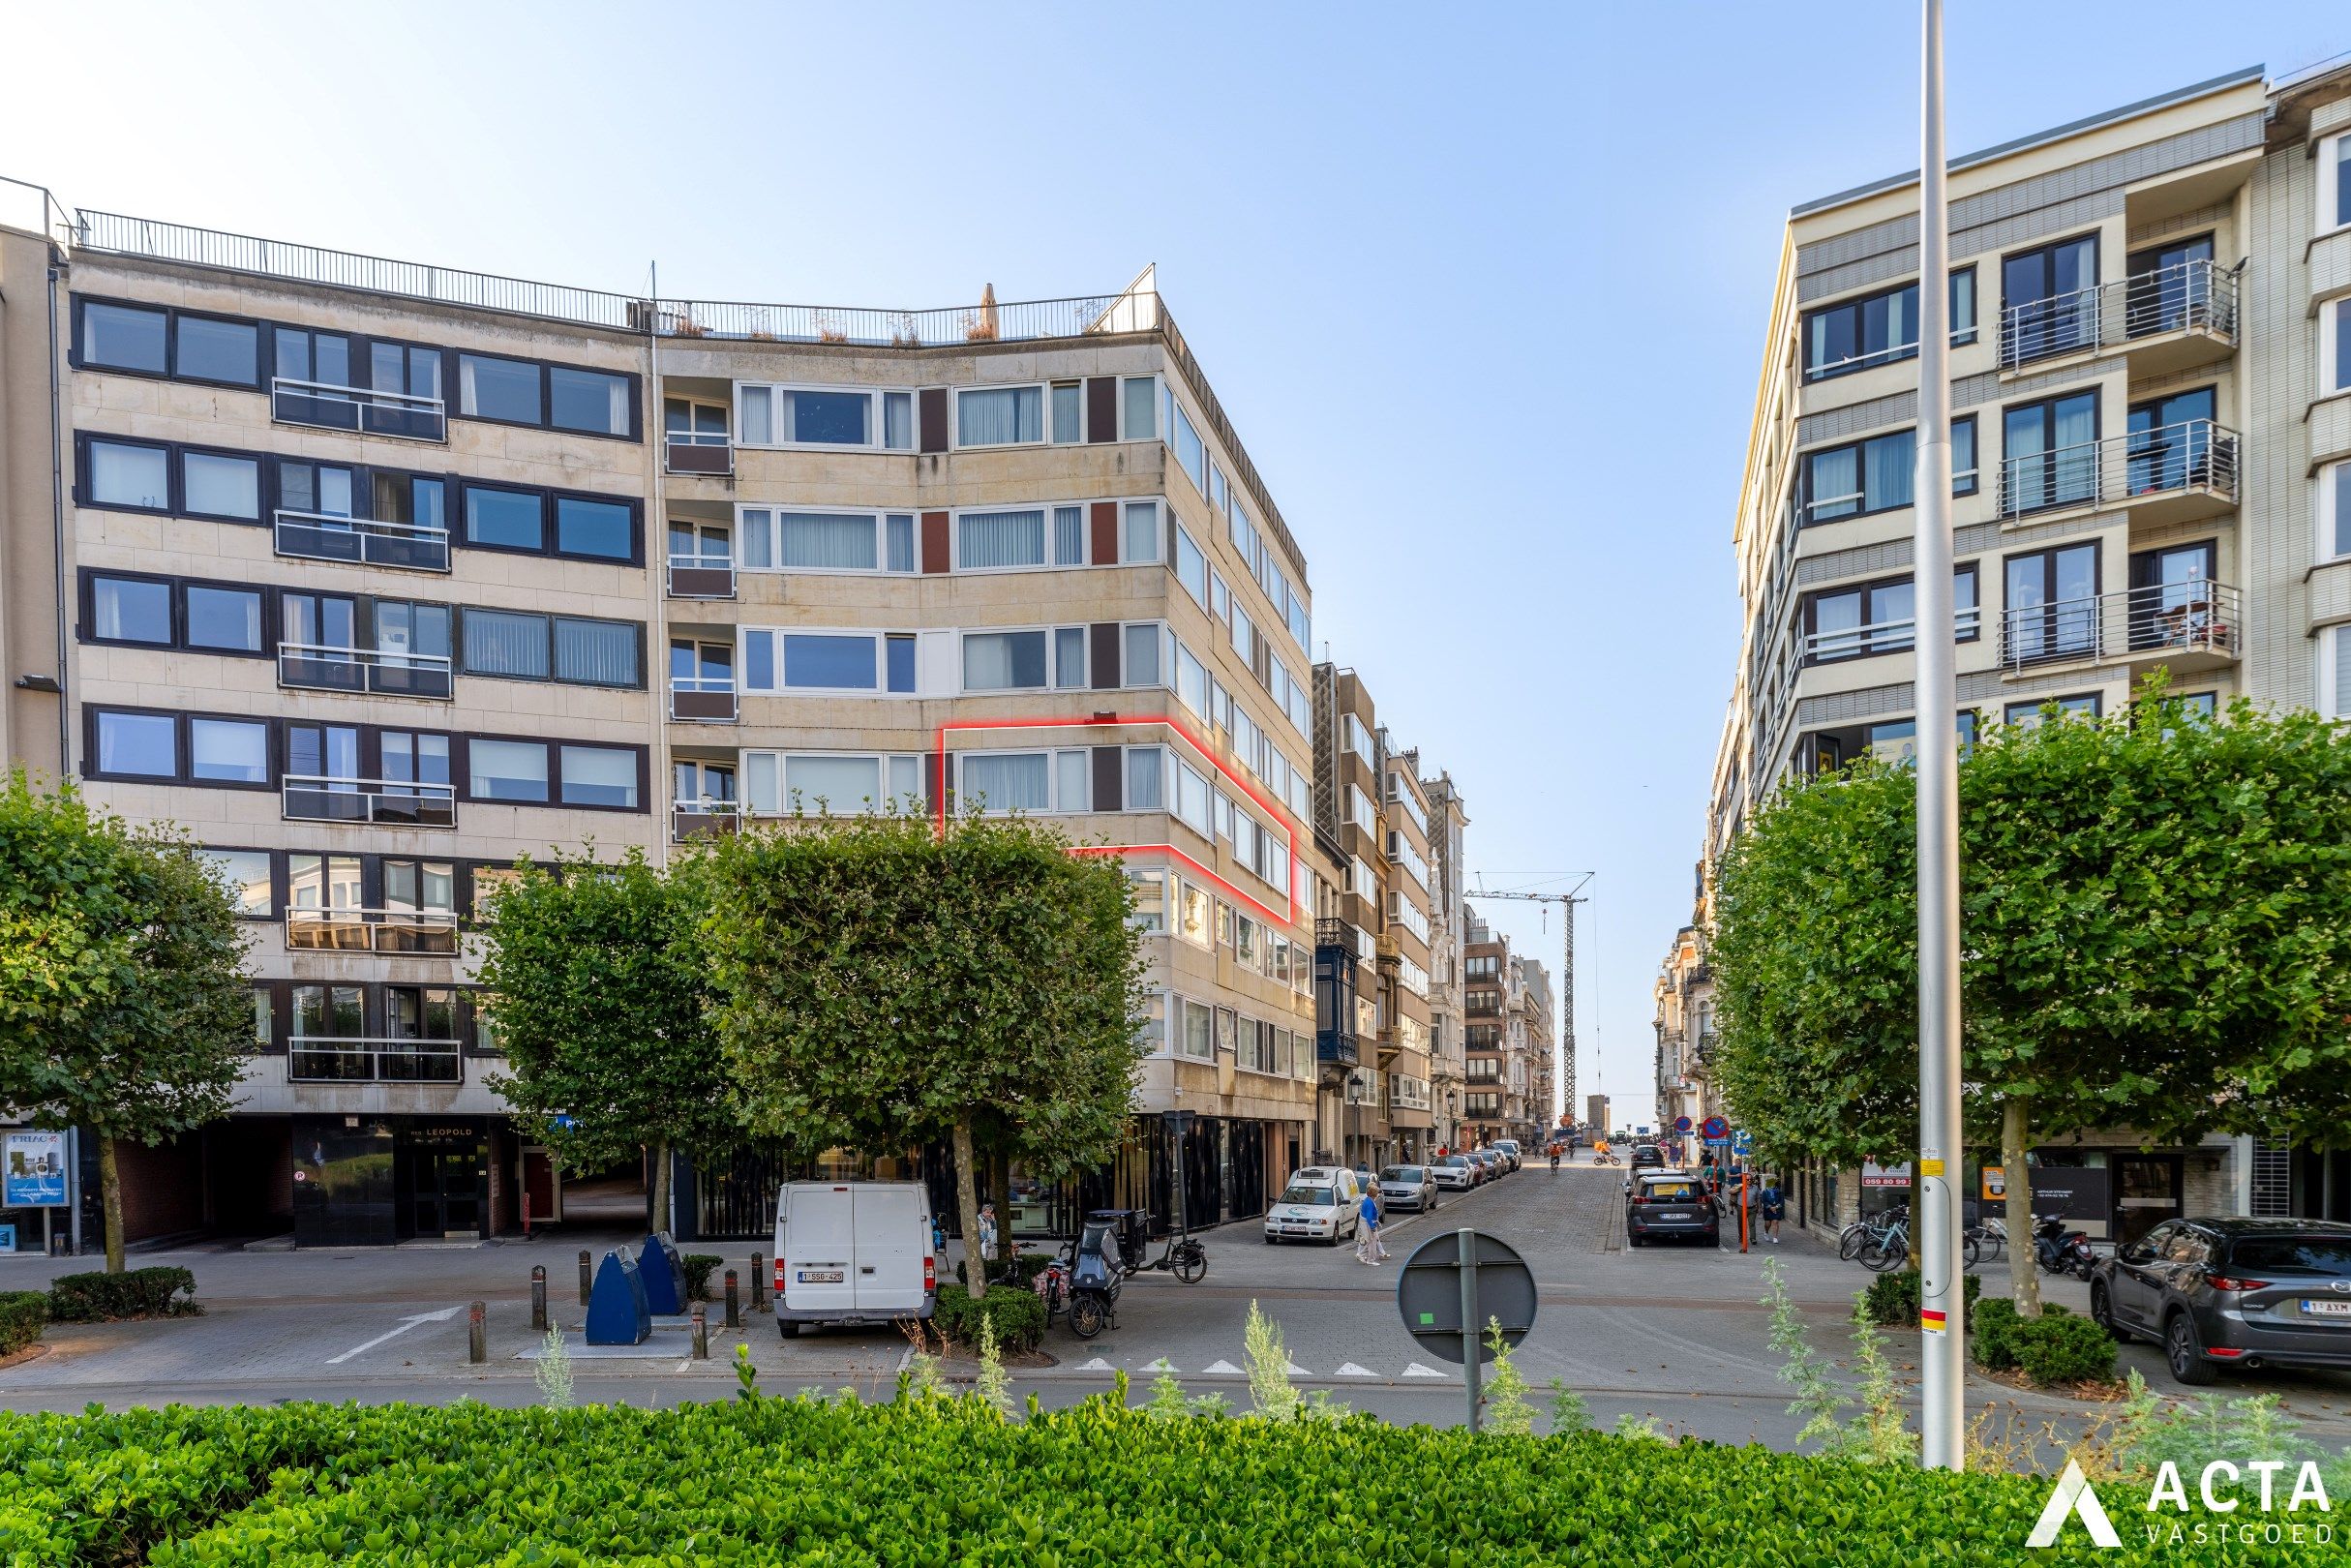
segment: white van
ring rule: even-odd
[[[937,1266],[932,1217],[926,1189],[921,1183],[787,1183],[780,1191],[773,1239],[774,1312],[782,1338],[794,1338],[804,1324],[889,1324],[905,1318],[930,1319],[935,1306]]]
[[[1352,1168],[1309,1166],[1292,1173],[1282,1193],[1267,1210],[1263,1230],[1268,1245],[1289,1240],[1318,1240],[1336,1244],[1358,1233],[1363,1186]]]

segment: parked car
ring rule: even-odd
[[[1463,1154],[1452,1154],[1439,1159],[1430,1168],[1439,1189],[1445,1191],[1468,1191],[1480,1185],[1482,1173],[1468,1156]]]
[[[2222,1367],[2287,1366],[2351,1368],[2351,1224],[2323,1221],[2219,1218],[2167,1221],[2093,1266],[2090,1313],[2119,1341],[2144,1336],[2161,1345],[2174,1380],[2190,1385],[2210,1384]]]
[[[1476,1160],[1488,1182],[1498,1181],[1506,1170],[1506,1165],[1498,1155],[1490,1148],[1473,1151],[1472,1159]]]
[[[1437,1199],[1437,1186],[1429,1166],[1421,1164],[1401,1164],[1384,1167],[1378,1175],[1382,1208],[1426,1212],[1433,1208]]]
[[[1636,1172],[1644,1169],[1667,1169],[1668,1165],[1663,1150],[1655,1143],[1643,1143],[1635,1147],[1628,1162],[1628,1168]]]
[[[1655,1239],[1700,1240],[1708,1245],[1720,1246],[1720,1213],[1706,1195],[1703,1183],[1693,1174],[1678,1170],[1638,1170],[1628,1184],[1626,1207],[1627,1245],[1637,1247]]]
[[[1356,1235],[1360,1225],[1359,1207],[1364,1191],[1353,1170],[1342,1167],[1308,1167],[1293,1172],[1283,1192],[1267,1211],[1263,1229],[1269,1245],[1291,1240],[1319,1240],[1334,1244]]]
[[[1510,1170],[1517,1171],[1522,1165],[1522,1152],[1518,1140],[1507,1138],[1495,1139],[1492,1146],[1495,1151],[1501,1153],[1507,1161]]]
[[[927,1188],[919,1182],[810,1183],[786,1183],[779,1194],[773,1238],[774,1313],[782,1339],[794,1338],[803,1326],[886,1324],[934,1315],[938,1265]]]

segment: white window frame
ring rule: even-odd
[[[2321,237],[2351,226],[2351,211],[2335,210],[2342,180],[2341,166],[2351,163],[2351,132],[2343,132],[2320,140],[2316,147],[2318,175],[2315,230]]]
[[[1078,814],[1092,812],[1090,771],[1086,774],[1089,799],[1083,802],[1070,802],[1063,799],[1061,764],[1066,757],[1084,758],[1090,770],[1090,751],[1085,748],[1053,746],[1011,746],[1004,747],[978,747],[952,753],[954,795],[960,803],[964,799],[964,769],[970,758],[1042,756],[1045,760],[1047,803],[1042,806],[1015,807],[981,806],[982,815],[1008,815],[1015,811],[1053,815]]]
[[[916,648],[917,666],[915,691],[893,691],[889,688],[889,637],[910,635],[903,630],[824,626],[803,624],[791,626],[745,625],[739,628],[736,648],[736,688],[743,694],[769,696],[847,695],[904,702],[921,696],[921,648],[919,639]],[[875,644],[876,684],[871,687],[835,687],[788,684],[785,679],[785,642],[787,636],[866,637]],[[771,661],[776,684],[770,686],[750,686],[750,637],[762,634],[774,638]]]
[[[2314,522],[2314,559],[2323,562],[2351,558],[2351,538],[2339,550],[2335,539],[2338,518],[2351,523],[2351,457],[2328,465],[2320,470],[2315,488],[2316,507]]]
[[[954,629],[954,694],[991,696],[1007,693],[1045,692],[1088,689],[1084,687],[1062,687],[1055,684],[1058,632],[1068,630],[1087,631],[1084,625],[1023,624],[958,627]],[[1045,683],[1033,687],[1020,686],[967,688],[964,683],[965,659],[964,643],[970,636],[992,636],[1041,631],[1045,638]],[[918,670],[918,687],[921,683]]]
[[[2351,691],[2340,691],[2336,677],[2341,661],[2340,640],[2351,637],[2351,623],[2339,623],[2321,628],[2315,640],[2317,662],[2314,696],[2317,711],[2322,715],[2340,720],[2351,719]]]
[[[785,576],[884,577],[903,578],[920,575],[920,512],[911,509],[804,505],[796,503],[748,501],[736,503],[733,544],[736,571]],[[873,522],[876,567],[798,566],[781,563],[782,546],[780,516],[784,512],[825,516],[868,518]],[[895,570],[889,565],[888,519],[893,515],[914,518],[913,564]],[[769,564],[759,566],[745,565],[748,513],[761,512]]]
[[[949,415],[949,450],[997,450],[1051,446],[1051,381],[1040,379],[952,387]],[[1034,388],[1040,397],[1040,437],[1032,441],[989,442],[965,442],[961,437],[960,404],[965,395],[1015,391]],[[1081,391],[1081,424],[1083,411]]]
[[[734,445],[746,449],[829,452],[860,451],[912,453],[919,447],[919,404],[910,403],[908,444],[902,447],[885,446],[887,424],[885,394],[895,393],[916,399],[915,388],[840,384],[754,381],[734,382],[732,405]],[[774,438],[760,444],[745,440],[747,426],[743,418],[742,396],[746,389],[765,390],[769,395],[769,415],[771,438],[780,420],[776,395],[801,392],[864,395],[869,401],[867,425],[872,439],[864,443],[804,442]],[[819,508],[795,506],[794,510],[823,510]]]
[[[1082,569],[1057,566],[1054,561],[1054,512],[1056,507],[1076,504],[1083,508],[1086,503],[1057,502],[1012,503],[953,508],[949,514],[949,548],[950,569],[956,575],[1001,575],[1011,573]],[[1039,513],[1042,520],[1041,558],[1034,563],[1018,563],[1003,566],[971,566],[964,562],[961,551],[961,523],[966,516],[1032,511]],[[918,561],[920,542],[918,538]]]
[[[775,748],[754,748],[743,751],[738,758],[735,779],[739,808],[750,815],[795,817],[803,814],[791,809],[787,785],[788,762],[793,757],[877,761],[883,799],[866,805],[856,814],[874,814],[886,808],[889,800],[899,800],[906,809],[926,814],[930,806],[924,776],[925,754],[919,753],[884,753]],[[753,780],[762,763],[771,769],[776,800],[772,809],[755,798]],[[916,786],[912,792],[903,793],[890,790],[890,778],[894,764],[911,763]],[[849,815],[852,803],[826,800],[826,809],[835,816]]]
[[[2351,294],[2323,302],[2318,315],[2319,332],[2319,378],[2317,396],[2320,400],[2351,393],[2351,366],[2337,364],[2336,346],[2344,330],[2343,319],[2351,311]]]
[[[1119,377],[1119,403],[1117,420],[1118,439],[1124,441],[1160,440],[1164,433],[1160,430],[1160,409],[1162,394],[1155,375],[1124,376]],[[1130,430],[1128,418],[1130,388],[1135,382],[1145,383],[1148,388],[1146,400],[1153,428],[1137,434]]]

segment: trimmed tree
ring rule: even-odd
[[[51,793],[35,791],[20,769],[0,788],[0,1105],[45,1128],[87,1127],[98,1140],[108,1272],[125,1268],[119,1140],[156,1145],[226,1114],[254,1040],[253,992],[242,966],[247,943],[230,893],[198,850],[170,828],[134,828],[94,809],[68,784]]]
[[[479,977],[509,1070],[488,1080],[571,1172],[598,1169],[651,1151],[654,1227],[663,1228],[669,1211],[673,1150],[730,1148],[740,1132],[727,1094],[715,1032],[708,1021],[709,969],[697,935],[707,905],[703,861],[689,856],[663,872],[633,848],[618,864],[558,855],[551,863],[518,862],[517,875],[493,894],[476,934],[481,952]],[[568,1129],[555,1126],[558,1113],[572,1118]]]
[[[951,1145],[967,1256],[977,1258],[976,1137],[986,1131],[1049,1179],[1110,1159],[1121,1137],[1142,1047],[1135,1023],[1144,1007],[1142,938],[1130,924],[1130,890],[1115,859],[1079,855],[1050,826],[1015,819],[966,818],[940,838],[925,820],[889,815],[815,820],[785,832],[738,836],[713,855],[713,902],[703,933],[716,971],[718,1029],[745,1119],[754,1132],[780,1140],[803,1157],[835,1145],[880,1151],[937,1141]],[[985,1296],[984,1269],[967,1268],[972,1295]]]
[[[1979,1137],[1997,1124],[2004,1170],[2013,1288],[2021,1311],[2037,1312],[2027,1154],[2036,1137],[2087,1126],[2125,1127],[2151,1143],[2192,1141],[2215,1130],[2339,1146],[2351,1122],[2351,734],[2306,711],[2264,712],[2240,700],[2219,722],[2190,712],[2156,689],[2124,715],[1990,727],[1960,765],[1965,1115]],[[1722,871],[1715,944],[1725,1094],[1767,1146],[1841,1161],[1914,1143],[1916,1066],[1914,781],[1906,769],[1868,764],[1781,792],[1733,849]]]

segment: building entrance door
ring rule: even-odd
[[[2166,1220],[2180,1218],[2183,1213],[2183,1162],[2181,1155],[2118,1154],[2113,1157],[2116,1211],[2112,1233],[2117,1246],[2128,1244]]]
[[[401,1130],[398,1167],[398,1212],[402,1240],[480,1236],[487,1203],[487,1152],[485,1132],[477,1124],[420,1124]]]

